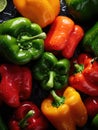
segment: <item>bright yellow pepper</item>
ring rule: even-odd
[[[53,92],[51,93],[53,97],[54,98],[50,97],[49,97],[45,99],[44,99],[41,105],[41,109],[43,113],[46,117],[53,125],[57,130],[76,130],[76,126],[82,127],[83,126],[86,124],[88,116],[87,115],[87,111],[85,106],[81,98],[79,93],[73,88],[69,86],[65,89],[65,90],[63,94],[63,98],[62,96],[60,97]]]
[[[34,22],[38,24],[43,28],[52,23],[56,16],[59,14],[60,10],[60,1],[58,0],[19,0],[21,1],[17,0],[13,0],[13,2],[16,8],[22,16],[29,18],[32,22]]]

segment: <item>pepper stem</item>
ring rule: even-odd
[[[18,39],[20,43],[21,42],[25,42],[30,40],[39,39],[45,39],[46,38],[46,34],[47,33],[43,32],[37,35],[33,36],[30,36],[32,37],[25,35],[20,37],[20,39]]]
[[[93,57],[95,58],[92,58],[91,62],[93,65],[94,61],[98,61],[98,57]]]
[[[50,92],[54,99],[54,102],[53,100],[52,105],[55,107],[59,107],[62,103],[63,105],[65,101],[65,97],[63,96],[58,96],[54,90],[51,90]]]
[[[28,112],[23,119],[19,122],[19,126],[22,128],[26,127],[28,125],[27,120],[28,118],[32,117],[35,113],[35,111],[31,110],[29,111]]]
[[[46,85],[47,89],[48,87],[49,89],[54,87],[54,81],[55,73],[52,71],[50,71],[49,74],[49,79]]]
[[[82,64],[74,64],[75,69],[75,73],[82,72],[84,68],[84,65]]]

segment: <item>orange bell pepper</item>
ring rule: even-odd
[[[67,58],[71,58],[73,55],[76,49],[76,48],[83,37],[84,36],[84,32],[83,28],[79,25],[75,24],[73,20],[70,18],[66,16],[57,16],[51,25],[51,26],[47,34],[47,36],[44,43],[45,47],[46,52],[47,51],[56,52],[58,52],[56,53],[61,52],[62,55]]]
[[[32,22],[34,22],[40,25],[41,27],[45,27],[51,23],[52,23],[56,16],[59,14],[60,10],[60,1],[58,0],[53,0],[55,1],[51,0],[19,0],[21,1],[17,0],[13,0],[13,2],[16,8],[20,13],[22,15],[25,17],[29,18]]]
[[[46,99],[44,99],[41,105],[41,109],[43,113],[47,118],[53,125],[57,130],[76,130],[76,126],[82,127],[83,126],[84,126],[87,121],[87,111],[85,106],[83,102],[79,93],[73,88],[69,86],[65,89],[65,90],[63,94],[63,97],[57,96],[57,95],[53,90],[51,93],[53,97],[49,97]],[[54,97],[54,102],[53,100]]]
[[[65,46],[66,41],[67,43],[67,39],[68,39],[70,34],[74,28],[74,24],[73,19],[72,21],[69,17],[63,16],[57,16],[53,23],[52,24],[48,33],[47,32],[47,36],[45,40],[45,49],[50,51],[53,50],[58,50],[56,51],[62,50]]]

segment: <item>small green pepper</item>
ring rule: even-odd
[[[96,114],[92,120],[92,126],[96,128],[97,130],[98,128],[98,114]]]
[[[96,18],[98,15],[98,0],[65,0],[66,3],[68,7],[69,12],[74,18],[75,19],[81,22],[87,22],[87,21],[96,19]]]
[[[40,57],[44,50],[44,40],[42,39],[45,39],[46,35],[42,30],[42,29],[39,25],[35,23],[30,23],[32,22],[28,19],[23,17],[18,17],[6,21],[0,24],[0,53],[6,57],[9,60],[14,63],[19,64],[25,64],[32,60],[34,60]]]
[[[39,80],[42,87],[42,88],[47,90],[54,89],[60,89],[65,86],[67,85],[68,81],[68,73],[69,75],[68,71],[69,73],[70,64],[69,60],[65,59],[62,59],[58,60],[53,53],[49,52],[44,52],[42,56],[38,62],[36,63],[35,64],[33,68],[32,68],[34,76],[37,80]]]
[[[86,31],[84,36],[83,39],[82,43],[83,49],[84,50],[87,52],[94,54],[96,56],[98,56],[98,22],[97,22],[87,31]]]
[[[0,117],[0,130],[7,130],[7,127],[4,122],[1,116]]]

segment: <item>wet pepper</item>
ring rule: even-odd
[[[42,53],[43,53],[44,47],[44,40],[43,40],[46,36],[46,35],[42,30],[40,26],[38,24],[32,23],[31,22],[29,19],[21,17],[17,17],[19,18],[14,18],[6,21],[0,24],[0,53],[7,59],[12,62],[16,64],[25,64],[32,60],[39,58]]]
[[[76,126],[82,127],[87,121],[87,113],[85,105],[84,105],[78,92],[73,88],[68,86],[65,90],[62,97],[58,96],[52,89],[51,93],[53,97],[49,96],[51,97],[44,99],[41,105],[41,109],[43,113],[47,118],[53,125],[57,130],[76,130]]]
[[[32,102],[29,101],[25,102],[27,101],[23,102],[22,102],[20,106],[15,109],[15,110],[12,117],[9,122],[9,126],[10,130],[46,130],[48,127],[48,122],[47,120],[36,105]]]
[[[70,85],[71,85],[76,89],[84,93],[85,94],[92,96],[98,96],[98,64],[97,60],[86,54],[80,54],[77,59],[76,63],[74,64],[75,72],[75,73],[70,75],[69,80]]]
[[[29,69],[29,68],[16,65],[12,64],[2,64],[0,67],[0,75],[1,79],[0,84],[0,100],[1,98],[3,102],[4,102],[11,107],[16,107],[20,105],[20,102],[29,98],[31,94],[32,86],[32,75],[30,70]]]
[[[60,1],[58,0],[52,1],[54,0],[37,0],[39,1],[33,0],[21,0],[20,2],[16,0],[13,0],[13,2],[15,6],[22,16],[23,14],[23,16],[28,18],[33,22],[34,22],[38,24],[42,27],[46,27],[47,25],[51,24],[57,15],[59,14],[60,10]]]
[[[36,63],[35,64],[32,68],[34,77],[39,81],[43,89],[44,89],[48,90],[53,88],[56,89],[60,89],[68,84],[69,71],[70,67],[70,61],[67,59],[62,59],[58,60],[53,53],[49,52],[44,52],[42,56],[38,62]]]
[[[67,58],[71,58],[72,57],[74,53],[76,48],[78,45],[80,41],[83,37],[84,36],[84,32],[83,28],[78,25],[75,24],[73,20],[68,17],[64,16],[57,16],[53,23],[52,24],[49,31],[48,30],[47,36],[44,43],[45,47],[46,52],[47,51],[56,52],[56,53],[61,52],[62,55]]]

